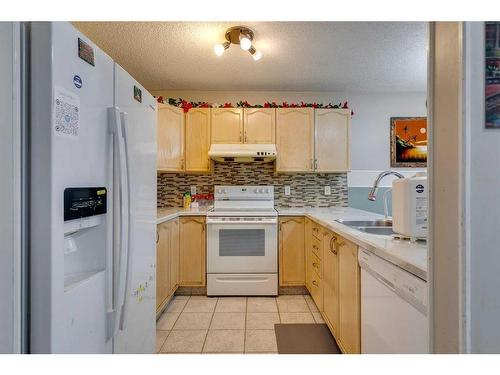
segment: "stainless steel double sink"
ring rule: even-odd
[[[336,219],[335,221],[352,228],[366,233],[380,235],[384,235],[388,236],[394,234],[392,227],[392,220],[350,220]]]

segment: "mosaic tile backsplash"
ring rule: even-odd
[[[196,185],[198,194],[213,193],[213,185],[275,185],[275,206],[288,208],[303,207],[315,207],[348,206],[347,173],[315,174],[274,174],[274,163],[253,163],[249,164],[235,163],[215,163],[212,174],[200,175],[169,173],[158,173],[157,178],[158,199],[157,203],[158,207],[180,207],[183,203],[182,194],[191,190],[190,185]],[[284,185],[290,185],[292,195],[284,196]],[[324,195],[324,186],[331,186],[331,195]]]

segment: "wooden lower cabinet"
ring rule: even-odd
[[[156,305],[157,313],[161,312],[170,299],[179,285],[179,231],[178,220],[176,219],[157,225],[157,241],[156,294]]]
[[[306,286],[310,291],[312,284],[312,268],[310,267],[312,256],[312,222],[309,218],[305,218],[304,230],[305,256],[305,282]]]
[[[305,276],[304,219],[303,217],[283,217],[279,219],[279,282],[280,286],[305,286]]]
[[[179,235],[179,220],[175,219],[170,222],[171,229],[170,254],[169,258],[170,260],[170,288],[172,295],[179,285],[179,252],[180,248]]]
[[[309,219],[305,219],[306,282],[306,286],[342,351],[351,354],[361,353],[360,289],[360,270],[357,257],[358,246]]]
[[[339,290],[338,286],[339,280],[339,274],[338,253],[334,245],[334,234],[330,232],[324,237],[323,250],[323,309],[325,320],[333,332],[333,334],[337,336],[339,332]]]
[[[358,261],[358,247],[354,244],[346,240],[339,236],[337,236],[336,246],[338,254],[339,268],[339,318],[340,340],[344,350],[348,353],[360,353],[361,349],[360,289],[360,269]]]
[[[205,265],[206,253],[206,240],[205,217],[201,216],[187,216],[180,218],[179,226],[180,254],[180,286],[198,287],[202,287],[206,285],[206,269]]]

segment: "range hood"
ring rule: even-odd
[[[212,144],[208,154],[211,159],[220,162],[265,162],[270,162],[276,159],[276,144]]]

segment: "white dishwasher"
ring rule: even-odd
[[[428,353],[428,327],[427,310],[428,302],[427,283],[419,278],[366,250],[360,249],[358,258],[361,269],[361,353]]]

